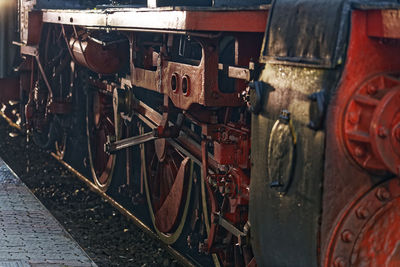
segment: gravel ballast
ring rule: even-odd
[[[93,260],[100,266],[180,266],[161,245],[138,228],[127,218],[98,195],[88,189],[85,184],[75,177],[50,155],[36,146],[31,142],[27,143],[26,136],[11,128],[4,119],[0,117],[0,156],[13,170],[80,245]]]

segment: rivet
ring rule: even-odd
[[[360,219],[366,219],[369,215],[369,210],[367,208],[363,207],[359,207],[356,211],[356,216]]]
[[[361,158],[359,157],[363,157],[365,154],[365,152],[363,148],[359,146],[356,147],[354,153],[355,151],[355,156]]]
[[[376,197],[381,201],[385,201],[389,199],[391,197],[390,192],[386,189],[382,187],[378,189],[376,193]]]
[[[370,84],[369,86],[368,84],[367,93],[371,95],[372,95],[376,94],[377,90],[377,89],[374,85]]]
[[[378,136],[382,138],[383,138],[387,137],[388,133],[387,129],[385,127],[381,126],[378,128]]]
[[[334,262],[333,266],[336,267],[344,267],[346,266],[345,261],[343,257],[337,257]]]
[[[347,243],[348,243],[352,242],[354,238],[354,234],[349,230],[344,230],[341,235],[342,240]]]

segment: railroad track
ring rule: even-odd
[[[67,170],[75,177],[84,183],[85,183],[88,188],[114,207],[116,209],[123,215],[131,221],[139,228],[143,231],[150,237],[163,247],[167,252],[183,266],[201,266],[201,264],[192,259],[187,258],[187,257],[169,245],[162,243],[156,233],[141,220],[130,211],[126,208],[123,205],[107,194],[99,189],[92,181],[83,174],[62,159],[56,154],[54,152],[50,152],[50,155],[56,160]],[[20,132],[21,134],[25,134],[21,126],[15,123],[5,114],[0,111],[0,116],[13,128]]]
[[[104,199],[108,201],[111,205],[117,209],[124,215],[134,222],[133,223],[153,238],[162,244],[168,251],[172,256],[185,266],[197,266],[194,263],[169,245],[164,245],[155,232],[154,232],[137,217],[122,205],[104,192],[103,192],[92,182],[78,171],[61,159],[53,152],[50,154],[79,179],[85,183],[91,190],[98,194]]]

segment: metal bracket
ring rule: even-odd
[[[244,240],[244,237],[246,237],[246,234],[237,228],[228,221],[222,217],[221,213],[220,212],[216,212],[215,214],[214,212],[214,218],[217,223],[224,228],[229,232],[236,236],[238,239],[239,240]]]
[[[307,126],[311,129],[316,131],[322,129],[327,105],[326,95],[326,91],[324,89],[322,90],[314,93],[308,96],[308,99],[312,101],[312,103],[310,107],[310,120]]]
[[[249,83],[248,96],[249,108],[252,113],[256,114],[256,115],[260,113],[263,108],[264,103],[265,103],[269,102],[267,101],[268,93],[274,90],[274,88],[273,88],[267,84],[261,81],[254,81]]]

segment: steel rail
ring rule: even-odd
[[[10,126],[20,131],[22,131],[22,130],[21,126],[15,123],[9,118],[1,111],[0,112],[0,116],[4,118]]]
[[[185,266],[194,267],[198,265],[194,263],[186,257],[176,250],[169,245],[164,244],[160,239],[155,232],[154,232],[144,223],[132,213],[124,207],[118,202],[104,192],[101,191],[98,187],[82,174],[67,163],[61,159],[53,151],[49,154],[58,161],[63,166],[75,176],[80,180],[86,184],[89,188],[91,190],[103,198],[115,208],[123,215],[130,219],[134,224],[145,232],[149,236],[158,242],[162,246],[166,249],[168,253],[180,263]],[[0,115],[11,127],[16,129],[22,132],[21,126],[15,123],[2,112],[0,110]]]
[[[159,238],[156,233],[154,233],[151,229],[132,213],[122,205],[104,192],[99,189],[96,185],[78,171],[61,159],[53,152],[49,153],[59,162],[73,174],[79,179],[83,182],[94,192],[99,195],[106,200],[122,214],[131,220],[132,220],[135,225],[141,229],[152,238],[159,242],[171,255],[173,257],[185,266],[192,267],[197,266],[188,259],[183,255],[169,245],[165,245]]]

